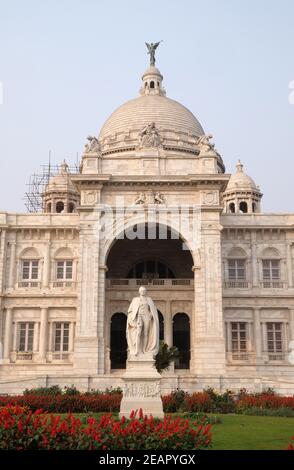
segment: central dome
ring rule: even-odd
[[[204,134],[202,127],[193,114],[185,107],[176,101],[160,95],[155,94],[142,96],[127,102],[115,110],[107,120],[100,131],[99,140],[113,135],[128,132],[131,130],[140,130],[150,122],[154,122],[158,130],[171,131],[178,133],[190,134],[191,136],[198,137]]]
[[[191,152],[195,153],[195,146],[199,137],[204,134],[203,129],[196,117],[184,106],[178,102],[166,97],[164,88],[162,86],[162,75],[156,67],[152,66],[147,69],[142,78],[143,83],[140,93],[142,95],[125,103],[114,111],[104,124],[100,132],[99,137],[102,153],[109,153],[134,150],[138,145],[140,134],[145,127],[154,123],[155,127],[159,134],[164,148],[168,149]]]

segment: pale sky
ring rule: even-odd
[[[294,88],[294,0],[162,0],[143,2],[136,0],[49,0],[0,0],[0,91],[3,95],[3,101],[0,105],[0,160],[1,164],[0,211],[24,211],[23,197],[30,174],[40,171],[41,165],[47,164],[49,149],[52,153],[52,163],[59,163],[65,158],[75,164],[77,151],[81,155],[87,134],[97,135],[103,123],[116,107],[137,96],[141,83],[141,76],[148,64],[145,42],[164,40],[157,52],[157,65],[164,77],[164,84],[168,96],[179,101],[193,112],[207,133],[212,133],[217,148],[223,158],[228,174],[235,170],[235,164],[240,157],[246,172],[259,184],[264,196],[262,206],[265,212],[294,212],[293,195],[294,153],[294,96],[291,105],[289,83]]]

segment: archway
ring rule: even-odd
[[[127,318],[125,314],[121,312],[114,313],[111,318],[110,335],[110,353],[111,369],[126,369],[127,351],[126,328]]]
[[[181,312],[176,314],[173,319],[173,346],[177,347],[179,351],[179,358],[175,362],[175,369],[189,369],[190,365],[190,321],[189,316],[185,313]]]
[[[109,251],[106,262],[107,268],[107,278],[116,279],[128,279],[132,278],[143,279],[141,278],[152,279],[156,278],[163,279],[169,279],[173,278],[182,279],[193,279],[193,273],[192,268],[194,263],[191,253],[187,248],[183,240],[180,236],[176,237],[174,232],[168,227],[166,227],[165,238],[161,238],[159,225],[156,226],[156,230],[153,234],[152,238],[148,238],[148,230],[146,224],[145,228],[146,232],[145,237],[131,239],[126,236],[115,241]]]

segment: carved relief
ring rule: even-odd
[[[209,205],[217,205],[218,203],[218,193],[215,191],[204,191],[206,192],[202,192],[202,204]]]
[[[135,204],[138,205],[158,204],[164,204],[165,202],[165,198],[163,194],[157,191],[158,192],[147,192],[149,193],[140,192],[137,196],[135,200]]]
[[[138,382],[140,383],[133,382],[125,383],[123,389],[123,394],[125,398],[132,398],[134,397],[143,398],[160,397],[160,385],[159,381],[151,383],[147,382]]]
[[[97,200],[97,192],[93,191],[84,191],[82,194],[82,204],[85,205],[92,205],[96,204]]]

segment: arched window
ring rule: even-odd
[[[256,204],[254,201],[252,204],[252,210],[254,214],[256,211]]]
[[[58,201],[56,205],[56,212],[58,213],[62,213],[64,210],[64,203],[62,201]]]
[[[278,250],[269,246],[268,248],[264,249],[261,255],[262,261],[262,269],[263,287],[281,287],[280,283],[281,277],[280,254]]]
[[[248,207],[247,202],[243,201],[241,203],[240,201],[239,208],[240,212],[243,213],[247,213],[248,211]]]
[[[150,88],[153,89],[154,89],[155,86],[154,81],[151,81],[150,84]]]
[[[190,321],[188,315],[184,313],[177,313],[173,319],[173,345],[177,347],[179,351],[179,358],[175,362],[175,369],[189,369],[190,365]]]
[[[238,283],[234,285],[232,282],[229,287],[235,287],[233,286],[240,287],[238,281],[246,281],[246,260],[247,256],[245,251],[239,247],[233,247],[228,254],[228,280]]]
[[[126,369],[127,351],[126,326],[127,318],[125,314],[120,312],[114,314],[111,318],[110,337],[110,353],[111,369]]]
[[[75,207],[74,203],[69,203],[68,206],[68,211],[69,213],[73,213],[75,208]]]
[[[235,204],[234,203],[230,203],[229,206],[229,212],[231,213],[235,213]]]
[[[52,208],[51,203],[48,203],[46,209],[46,211],[47,213],[51,213],[51,206]]]
[[[34,283],[38,283],[40,275],[39,270],[39,261],[40,257],[39,254],[35,248],[31,247],[26,249],[21,253],[20,258],[20,281],[22,281],[22,287],[35,286]]]
[[[156,260],[146,260],[137,263],[130,269],[127,275],[127,278],[146,279],[162,279],[175,278],[173,271],[164,263],[160,261]]]
[[[159,339],[163,341],[164,339],[164,318],[161,312],[158,309],[159,326]]]

